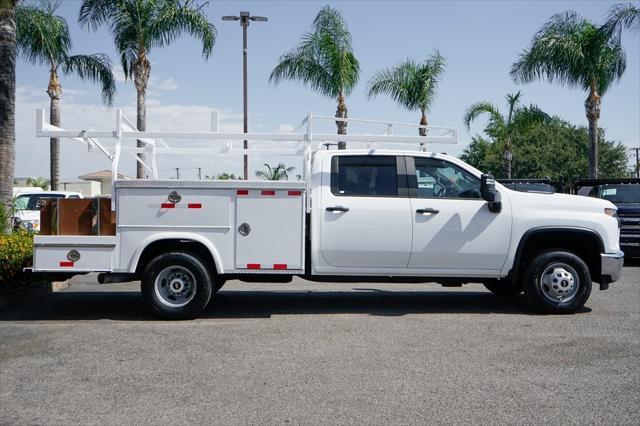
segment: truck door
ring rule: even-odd
[[[504,264],[510,243],[511,227],[511,214],[509,205],[505,205],[500,213],[490,212],[486,203],[480,196],[480,179],[449,161],[432,157],[406,157],[410,192],[413,228],[413,240],[409,267],[432,270],[500,270]],[[503,196],[503,203],[508,203],[508,199]]]
[[[403,157],[366,155],[336,155],[324,159],[331,162],[331,173],[322,174],[322,184],[320,240],[320,252],[327,263],[332,266],[356,268],[361,267],[373,272],[378,268],[389,268],[406,267],[409,260],[411,247],[412,219],[406,181],[406,170]]]

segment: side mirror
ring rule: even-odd
[[[488,202],[488,206],[490,211],[495,212],[501,212],[501,197],[500,193],[496,190],[495,181],[494,177],[489,174],[483,174],[481,177],[481,187],[480,189],[482,198]]]

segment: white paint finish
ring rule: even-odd
[[[490,212],[486,201],[475,199],[463,199],[411,198],[411,208],[413,223],[413,238],[411,256],[409,267],[421,269],[484,270],[500,271],[504,264],[510,244],[511,230],[511,210],[508,199],[504,201],[502,211],[498,213]],[[416,209],[432,208],[438,210],[438,214],[418,214]]]
[[[251,190],[248,195],[237,195],[236,222],[233,230],[236,240],[236,253],[235,266],[239,269],[246,269],[248,264],[261,264],[260,269],[273,269],[273,264],[286,264],[288,269],[303,269],[304,231],[304,199],[302,191],[299,195],[289,195],[289,190],[275,190],[275,195],[262,195],[262,190]],[[238,229],[245,222],[251,227],[248,236],[242,236]]]
[[[318,189],[321,193],[320,202],[316,204],[314,217],[320,226],[319,239],[314,243],[319,245],[321,257],[328,267],[334,267],[336,271],[346,268],[370,268],[372,275],[386,268],[406,267],[409,260],[412,229],[409,198],[387,197],[338,196],[331,193],[330,183],[331,157],[327,155],[322,162],[324,171],[321,176],[322,187]],[[329,212],[326,207],[341,206],[350,209],[345,212]]]
[[[126,187],[118,189],[118,207],[117,217],[118,225],[132,226],[145,225],[154,225],[160,227],[169,227],[185,225],[194,226],[208,226],[231,227],[231,199],[235,195],[235,191],[228,189],[213,189],[205,190],[193,188],[182,188],[175,190],[182,198],[180,202],[176,203],[174,208],[164,208],[161,204],[175,205],[168,201],[168,196],[173,190],[169,188],[131,188]],[[189,204],[201,206],[198,208],[189,208]]]
[[[79,245],[73,243],[67,246],[56,245],[52,246],[36,246],[34,254],[34,272],[45,271],[111,271],[113,266],[113,257],[114,247],[102,246]],[[59,262],[68,262],[67,255],[71,250],[77,250],[80,254],[80,259],[74,262],[72,266],[61,266]]]
[[[114,268],[114,272],[135,272],[139,259],[145,248],[156,241],[171,240],[183,240],[194,241],[200,243],[209,250],[214,260],[217,273],[227,273],[233,271],[234,267],[233,262],[233,236],[231,230],[223,231],[196,232],[158,228],[157,229],[131,230],[121,233],[120,254],[120,262]]]

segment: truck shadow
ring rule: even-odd
[[[360,314],[391,317],[412,314],[434,315],[449,314],[506,314],[535,315],[522,296],[511,299],[502,299],[484,291],[473,292],[439,291],[388,291],[365,288],[357,288],[349,291],[263,291],[222,290],[218,293],[204,312],[199,315],[199,319],[260,318],[269,318],[274,315]],[[97,291],[70,291],[56,293],[36,299],[28,303],[0,312],[0,321],[76,321],[91,320],[152,321],[158,320],[149,313],[143,304],[140,293],[135,291],[117,291],[113,292]],[[590,308],[583,308],[581,312],[590,312]]]

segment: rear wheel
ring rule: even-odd
[[[573,253],[562,251],[548,251],[541,253],[535,258],[526,271],[524,277],[524,286],[525,294],[531,306],[542,313],[561,314],[571,314],[582,308],[590,296],[592,283],[588,268],[584,261]]]
[[[190,319],[198,315],[207,305],[213,293],[213,282],[211,274],[201,260],[191,254],[182,252],[171,252],[160,255],[152,260],[146,267],[142,277],[142,293],[145,304],[156,315],[165,319]]]

